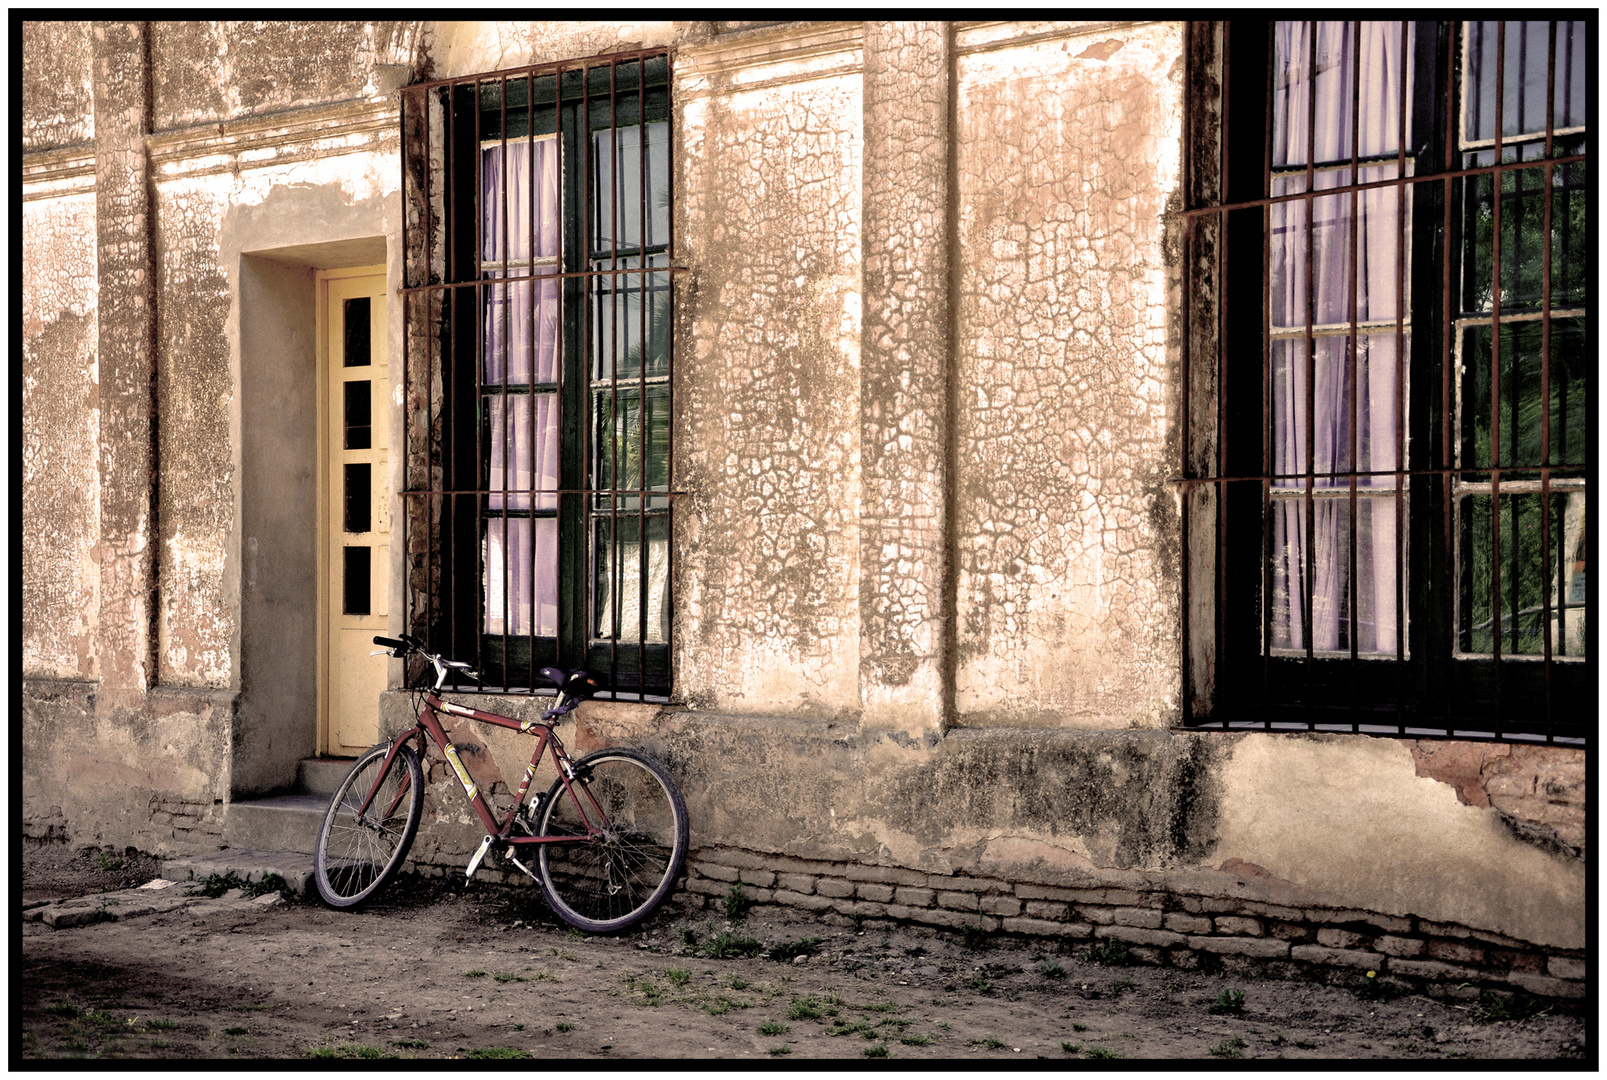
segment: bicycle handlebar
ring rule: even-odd
[[[402,658],[414,652],[431,662],[438,672],[434,690],[439,691],[443,685],[448,670],[459,670],[472,677],[478,677],[479,673],[471,670],[466,662],[450,661],[425,649],[423,641],[405,634],[399,639],[376,635],[373,639],[373,643],[391,651],[393,657]],[[587,698],[600,689],[594,677],[584,670],[577,669],[566,672],[555,667],[543,667],[539,673],[558,687],[560,699],[567,697],[576,702]]]

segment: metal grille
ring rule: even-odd
[[[1594,57],[1594,21],[1513,23],[1232,23],[1191,29],[1189,83],[1203,103],[1190,114],[1189,206],[1183,217],[1192,284],[1185,292],[1183,448],[1185,719],[1190,726],[1582,742],[1594,717],[1595,644],[1589,628],[1588,501],[1594,477],[1595,360],[1585,74]]]
[[[665,700],[670,690],[669,640],[673,603],[669,558],[672,518],[673,273],[669,55],[651,50],[419,84],[402,91],[403,169],[406,616],[409,629],[448,655],[472,660],[483,675],[471,689],[532,694],[541,666],[584,667],[601,676],[615,697]]]

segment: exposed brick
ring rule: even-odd
[[[1170,951],[1168,955],[1172,965],[1182,970],[1195,970],[1199,965],[1198,955],[1192,950],[1185,948],[1178,948]]]
[[[1476,964],[1482,964],[1484,960],[1484,948],[1460,942],[1441,939],[1431,939],[1426,944],[1426,953],[1432,958],[1446,961]]]
[[[839,878],[822,877],[816,884],[815,892],[820,895],[835,898],[845,898],[853,895],[855,888],[854,882]]]
[[[1364,935],[1352,931],[1331,927],[1318,928],[1316,936],[1317,942],[1321,945],[1337,949],[1348,949],[1367,939]]]
[[[1446,924],[1434,922],[1427,920],[1419,920],[1418,927],[1421,934],[1452,938],[1466,938],[1472,936],[1472,932],[1469,928],[1456,924]]]
[[[1135,944],[1129,951],[1129,959],[1134,962],[1146,964],[1160,964],[1164,952],[1160,949]]]
[[[799,874],[779,874],[776,878],[776,887],[794,892],[805,894],[812,894],[815,890],[815,878],[809,875]]]
[[[1378,937],[1374,946],[1380,951],[1392,957],[1409,958],[1417,956],[1423,953],[1425,946],[1423,940],[1390,935]]]
[[[777,875],[770,871],[764,870],[747,870],[741,872],[739,879],[744,885],[763,887],[769,887],[775,884]]]
[[[870,866],[850,863],[840,868],[839,873],[851,880],[897,886],[925,886],[927,875],[921,872],[898,867]]]
[[[885,909],[886,913],[889,918],[905,921],[909,920],[914,916],[914,911],[907,906],[899,904],[886,904]]]
[[[833,909],[842,914],[850,916],[858,916],[862,918],[885,918],[887,913],[885,905],[870,902],[838,899],[834,902]]]
[[[948,928],[980,927],[985,933],[998,929],[999,920],[989,916],[980,916],[976,914],[934,908],[914,911],[911,917],[916,921]]]
[[[710,896],[724,895],[728,891],[728,887],[725,883],[713,881],[702,877],[689,877],[686,887],[689,891]]]
[[[1308,911],[1306,916],[1309,921],[1332,925],[1363,924],[1374,927],[1381,931],[1395,933],[1410,933],[1413,929],[1412,920],[1408,918],[1398,918],[1377,913],[1348,909],[1323,909],[1319,908]]]
[[[744,889],[744,893],[751,903],[768,903],[774,898],[774,890],[766,888],[760,888],[756,887],[751,889]]]
[[[1211,920],[1205,917],[1177,912],[1164,915],[1163,924],[1166,929],[1187,934],[1204,934],[1211,932]]]
[[[1105,894],[1105,902],[1114,905],[1133,907],[1140,906],[1160,907],[1160,897],[1121,889],[1106,889]]]
[[[1491,949],[1486,952],[1486,967],[1500,970],[1539,975],[1545,973],[1545,957],[1530,952],[1507,949]]]
[[[863,900],[879,903],[885,903],[893,899],[894,893],[894,886],[883,884],[862,883],[856,886],[856,895]]]
[[[900,887],[895,890],[895,899],[897,903],[918,908],[928,908],[934,903],[935,893],[930,889],[915,887]]]
[[[1183,934],[1166,930],[1115,925],[1099,929],[1099,936],[1103,937],[1107,936],[1132,944],[1163,947],[1183,944],[1187,940]]]
[[[1327,947],[1315,945],[1296,945],[1290,948],[1291,959],[1312,963],[1341,966],[1347,966],[1370,970],[1381,969],[1384,965],[1384,954],[1369,951]]]
[[[1052,936],[1059,937],[1076,935],[1068,935],[1069,926],[1066,924],[1022,916],[1024,917],[1007,917],[1002,920],[1002,928],[1009,932],[1042,936]]]
[[[1254,936],[1258,937],[1264,935],[1264,929],[1260,920],[1254,918],[1219,916],[1214,920],[1217,933],[1236,936]]]
[[[803,894],[785,890],[777,890],[773,893],[775,902],[796,908],[812,911],[824,911],[833,907],[832,901],[825,897]]]
[[[1305,913],[1298,909],[1272,904],[1250,901],[1244,901],[1239,903],[1239,909],[1243,914],[1256,915],[1292,922],[1297,922],[1305,919]]]
[[[936,898],[938,906],[960,911],[978,911],[978,897],[973,894],[961,892],[943,891],[937,893]]]
[[[1550,978],[1543,976],[1524,973],[1510,973],[1506,981],[1538,996],[1561,998],[1582,998],[1586,996],[1587,983]]]
[[[718,864],[700,861],[693,864],[693,869],[703,877],[718,881],[735,883],[740,872],[738,869]]]
[[[1281,921],[1272,921],[1268,928],[1269,933],[1274,937],[1293,942],[1305,942],[1311,940],[1313,936],[1313,929],[1306,924]]]
[[[1022,902],[1012,896],[989,896],[983,898],[981,902],[981,910],[989,914],[1008,917],[1018,915],[1022,909]]]
[[[1388,968],[1391,973],[1421,978],[1433,981],[1461,982],[1480,981],[1487,977],[1485,973],[1474,969],[1432,960],[1391,959],[1388,963]]]
[[[931,874],[926,876],[926,885],[935,890],[975,893],[981,893],[999,891],[1010,891],[1011,887],[1007,883],[986,879],[980,879]]]
[[[701,850],[698,854],[698,863],[713,863],[737,869],[751,869],[755,870],[766,869],[775,870],[778,859],[768,856],[762,856],[746,852],[721,848]],[[734,876],[720,880],[734,880]]]
[[[1149,908],[1117,908],[1112,912],[1113,922],[1120,925],[1153,929],[1159,929],[1162,924],[1163,913],[1157,909]]]
[[[1041,900],[1030,900],[1025,903],[1025,911],[1027,915],[1036,918],[1063,920],[1070,916],[1070,906],[1064,902]]]
[[[1587,969],[1583,960],[1565,957],[1554,956],[1547,959],[1547,970],[1550,975],[1559,978],[1581,980],[1586,979]]]
[[[1476,930],[1471,933],[1471,937],[1482,942],[1510,949],[1524,950],[1531,947],[1530,943],[1513,939],[1487,930]]]
[[[1276,939],[1245,937],[1226,937],[1192,936],[1187,939],[1189,947],[1197,950],[1223,954],[1268,958],[1282,958],[1289,955],[1290,947],[1287,942]]]
[[[1114,909],[1107,907],[1101,907],[1089,905],[1079,905],[1076,910],[1079,916],[1089,922],[1100,925],[1108,925],[1114,921]]]

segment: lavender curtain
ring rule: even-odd
[[[1396,187],[1279,202],[1271,206],[1270,283],[1272,398],[1272,647],[1344,651],[1393,654],[1397,644],[1398,530],[1393,475],[1357,477],[1356,510],[1352,521],[1349,471],[1386,472],[1399,468],[1397,442],[1404,414],[1397,393],[1397,316],[1405,316],[1409,217]],[[1272,194],[1283,197],[1398,177],[1403,93],[1410,125],[1410,27],[1403,45],[1400,23],[1277,23]],[[1312,474],[1312,497],[1306,497],[1306,474]],[[1315,165],[1308,190],[1307,162]]]

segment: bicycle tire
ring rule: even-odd
[[[411,846],[422,815],[424,779],[418,756],[411,746],[400,746],[364,821],[359,822],[355,814],[374,783],[390,749],[389,743],[376,746],[360,757],[334,793],[319,830],[314,857],[315,879],[320,898],[334,909],[354,908],[377,894],[395,875]]]
[[[611,824],[601,839],[539,846],[539,882],[547,903],[562,920],[581,930],[603,934],[629,928],[648,916],[668,895],[680,875],[688,846],[689,828],[685,801],[662,765],[637,751],[616,748],[597,751],[574,762],[573,799],[560,776],[549,789],[539,821],[538,836],[585,836],[587,831],[576,811],[576,798],[584,800],[587,815],[596,817],[590,800],[596,800]]]

